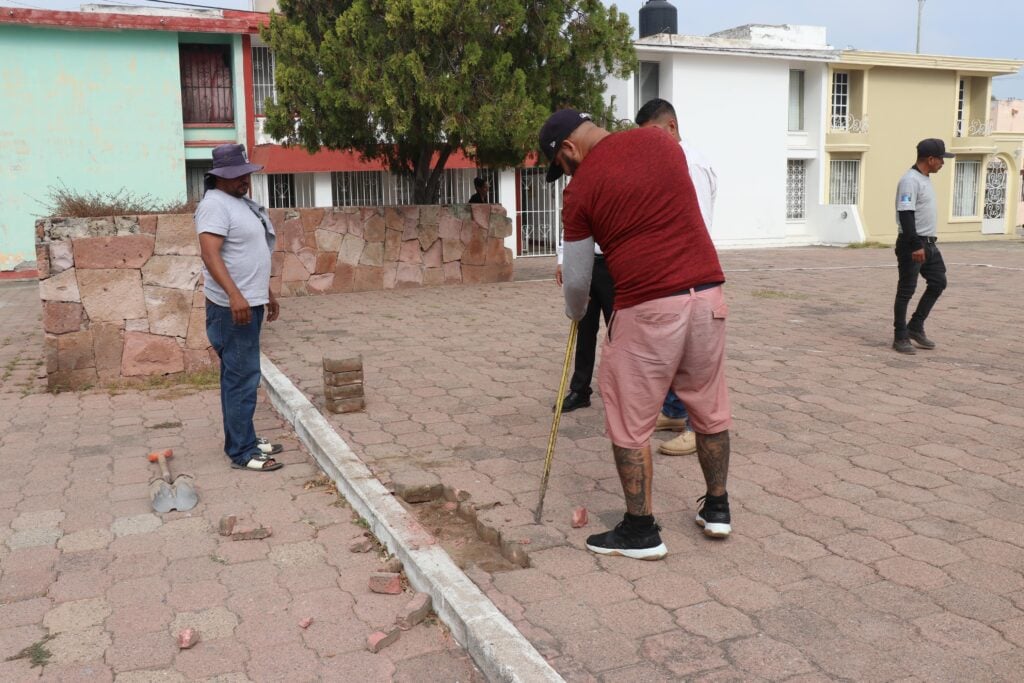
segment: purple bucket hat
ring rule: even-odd
[[[241,144],[224,144],[213,149],[212,154],[213,166],[206,174],[226,179],[233,179],[262,170],[263,166],[249,163],[245,151],[245,146]]]

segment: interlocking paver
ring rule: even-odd
[[[0,346],[0,364],[13,370],[0,377],[0,577],[0,680],[161,682],[203,680],[231,683],[265,680],[385,680],[401,661],[386,651],[376,655],[364,652],[365,635],[377,626],[356,615],[353,594],[339,587],[340,570],[364,577],[355,590],[365,591],[365,577],[380,566],[375,554],[354,556],[341,541],[362,533],[348,509],[331,505],[338,497],[303,486],[320,472],[265,400],[256,413],[259,430],[287,445],[281,458],[289,467],[268,477],[230,470],[223,455],[218,393],[214,390],[94,390],[82,393],[46,394],[40,371],[42,344],[37,284],[4,284],[0,288],[6,330]],[[437,671],[453,673],[451,680],[480,680],[472,662],[433,619],[412,629],[401,662],[428,663]],[[149,451],[173,447],[172,471],[194,474],[201,503],[189,513],[153,514],[147,488],[155,468],[144,459]],[[275,534],[265,541],[230,541],[215,534],[219,517],[232,512],[247,524],[271,523]],[[49,635],[50,664],[33,668],[27,659],[5,660]],[[190,650],[177,650],[176,632],[187,625],[200,631],[200,642]],[[344,561],[331,565],[332,542],[344,552]],[[307,631],[297,624],[307,614],[316,618]]]
[[[556,286],[550,281],[325,296],[284,301],[282,321],[266,328],[265,351],[315,401],[321,397],[319,361],[344,329],[344,347],[364,355],[366,412],[329,417],[354,450],[385,481],[402,466],[423,468],[500,510],[487,518],[507,533],[532,540],[531,569],[492,574],[475,567],[468,573],[562,674],[569,680],[758,680],[790,675],[792,680],[1010,680],[1024,663],[1019,624],[1024,615],[1024,401],[1020,394],[1024,364],[1014,352],[1022,310],[1017,292],[1024,254],[1019,242],[943,245],[951,284],[934,311],[928,331],[940,348],[903,359],[889,349],[895,271],[891,250],[801,249],[721,252],[731,310],[728,371],[735,418],[730,486],[735,532],[725,544],[708,542],[693,524],[694,501],[704,490],[696,458],[655,458],[655,506],[670,555],[656,564],[592,556],[582,547],[585,536],[619,520],[623,499],[603,431],[602,403],[563,416],[542,533],[530,524],[567,328]],[[147,471],[135,464],[136,453],[167,443],[206,487],[207,525],[229,512],[274,525],[268,541],[206,543],[201,528],[182,531],[199,549],[168,548],[159,532],[114,538],[104,567],[115,582],[164,575],[171,583],[154,615],[166,634],[177,610],[195,611],[205,594],[239,617],[234,637],[211,641],[244,644],[219,673],[258,677],[245,657],[259,630],[280,630],[282,641],[313,653],[336,649],[325,632],[283,633],[302,617],[289,611],[304,595],[332,589],[352,597],[338,610],[354,623],[393,618],[395,606],[364,595],[353,569],[371,557],[348,553],[347,519],[316,519],[316,535],[296,486],[227,471],[219,454],[215,393],[164,400],[92,393],[52,396],[40,393],[37,369],[11,386],[0,381],[1,453],[43,444],[56,455],[48,471],[13,458],[9,470],[29,486],[0,488],[0,561],[37,548],[10,549],[17,516],[64,509],[58,550],[100,543],[90,530],[110,528],[113,519],[148,515]],[[353,647],[310,668],[323,678],[360,663],[380,679],[415,680],[411,662],[460,661],[443,652],[426,652],[393,662],[362,650],[360,634],[335,620],[324,624]],[[43,563],[45,599],[12,570],[0,577],[0,593],[50,601],[98,598],[61,574],[60,563]],[[518,261],[523,279],[551,278],[551,260]],[[318,553],[309,544],[321,546],[324,566],[341,572],[333,586],[305,563]],[[962,629],[978,640],[985,655],[946,644]],[[673,618],[665,633],[615,640],[661,623],[660,609]],[[116,607],[105,623],[115,637],[133,620]],[[571,510],[581,504],[591,511],[588,528],[570,529]],[[68,491],[91,504],[87,511],[64,508]],[[280,422],[261,405],[260,424],[280,431]],[[67,574],[102,571],[100,556]],[[588,630],[609,644],[603,651],[586,643]],[[177,655],[172,672],[205,645]],[[624,661],[606,668],[607,652],[621,652]],[[25,608],[22,619],[43,619],[38,607]],[[155,423],[176,421],[184,427],[152,430]],[[21,353],[0,345],[0,361]],[[300,671],[310,661],[293,653]],[[233,496],[238,509],[222,507]]]

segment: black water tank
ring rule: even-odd
[[[677,34],[677,10],[668,0],[649,0],[639,11],[639,38],[643,38],[661,33]]]

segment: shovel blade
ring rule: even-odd
[[[175,499],[176,495],[174,489],[166,482],[162,479],[157,479],[150,483],[150,495],[152,502],[153,509],[158,512],[168,512],[175,509]]]
[[[186,511],[192,509],[198,503],[198,496],[194,486],[194,479],[189,475],[182,474],[175,478],[173,486],[174,492],[174,502],[175,508],[179,511]]]

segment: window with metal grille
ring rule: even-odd
[[[212,168],[212,163],[204,163],[186,162],[186,186],[187,198],[189,202],[197,202],[202,199],[205,192],[204,182],[206,173]]]
[[[847,130],[849,126],[849,72],[834,72],[832,83],[831,112],[831,128],[837,130]]]
[[[953,217],[974,217],[978,215],[978,202],[980,183],[981,162],[976,160],[971,161],[958,159],[955,163],[954,172]]]
[[[252,46],[252,53],[254,103],[254,111],[256,115],[265,115],[265,102],[269,99],[272,103],[277,104],[277,95],[275,77],[275,59],[271,48],[263,46]]]
[[[786,188],[787,220],[804,220],[806,216],[806,160],[789,159],[787,163],[787,184]]]
[[[469,199],[476,191],[474,181],[477,176],[483,178],[489,184],[488,203],[499,203],[498,192],[498,172],[488,169],[446,169],[441,179],[440,203],[449,205],[467,203]]]
[[[955,136],[961,138],[964,134],[964,119],[966,92],[966,79],[959,79],[958,92],[957,117],[956,121]]]
[[[305,208],[314,206],[314,189],[313,174],[307,173],[300,174],[267,174],[267,189],[269,208]]]
[[[383,182],[387,174],[377,171],[355,171],[351,172],[332,172],[332,202],[334,206],[379,206],[384,204]]]
[[[804,92],[805,72],[801,70],[790,70],[789,75],[789,117],[788,130],[795,132],[804,131]]]
[[[561,244],[562,232],[561,210],[562,206],[562,194],[568,180],[564,175],[553,183],[546,183],[546,167],[519,168],[520,186],[520,208],[518,215],[520,230],[520,256],[542,256],[555,255],[557,246]]]
[[[857,204],[859,192],[859,160],[832,160],[830,167],[830,204]]]
[[[646,102],[659,97],[660,64],[657,62],[640,62],[635,81],[635,88],[636,106],[637,112]]]
[[[183,119],[184,123],[232,123],[234,119],[230,45],[182,44],[179,48]]]

